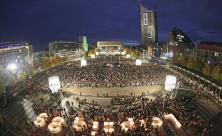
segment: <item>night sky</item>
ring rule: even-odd
[[[112,40],[131,41],[140,42],[140,37],[138,0],[0,0],[0,42],[15,41],[30,41],[33,45],[35,49],[43,49],[48,47],[48,42],[55,40],[72,40],[77,41],[79,35],[85,34],[88,38],[89,42],[92,43],[98,40]],[[181,28],[195,43],[202,40],[209,41],[222,42],[222,0],[141,0],[141,2],[146,8],[155,10],[157,12],[159,41],[163,42],[166,41],[168,33],[175,27]]]

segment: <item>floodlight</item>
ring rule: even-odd
[[[168,75],[166,76],[165,85],[165,90],[167,91],[171,91],[176,88],[176,77],[172,75]]]
[[[13,71],[17,69],[17,65],[14,63],[10,63],[12,64],[8,64],[7,69],[11,71]]]
[[[87,64],[87,61],[84,59],[82,59],[81,62],[81,67],[84,66],[88,65]]]
[[[135,61],[136,65],[142,65],[142,61],[140,59],[136,59],[136,63]]]
[[[49,87],[53,94],[54,93],[58,93],[58,91],[61,87],[60,80],[59,82],[59,77],[57,76],[52,76],[48,78],[49,86]]]

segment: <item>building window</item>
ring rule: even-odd
[[[144,25],[148,25],[148,14],[146,13],[144,13]]]

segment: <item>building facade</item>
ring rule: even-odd
[[[158,34],[157,19],[156,14],[153,10],[149,10],[145,8],[141,5],[140,6],[140,20],[141,36],[140,34],[141,40],[141,46],[146,50],[147,50],[149,55],[152,56],[153,54],[153,49],[156,44],[158,40]]]
[[[182,30],[177,28],[173,28],[173,30],[169,33],[167,43],[168,51],[179,52],[184,52],[184,50],[189,49],[193,49],[194,47],[194,45],[192,41],[188,36],[187,34],[182,31]]]
[[[122,42],[118,41],[97,41],[96,46],[97,44],[97,49],[96,49],[100,56],[101,55],[116,55],[121,54],[123,46]]]
[[[0,43],[0,64],[1,68],[5,69],[8,65],[13,63],[18,65],[17,66],[22,70],[23,68],[24,70],[29,67],[28,66],[28,65],[32,65],[33,63],[32,49],[32,45],[30,43],[26,42],[3,42],[5,43]]]
[[[52,41],[54,42],[50,42],[49,45],[49,55],[52,56],[56,55],[60,54],[58,55],[72,54],[76,51],[80,49],[80,44],[78,42],[68,41]]]
[[[196,46],[195,50],[196,56],[198,56],[205,59],[206,60],[213,63],[222,63],[222,43],[214,42],[203,41],[201,42]]]

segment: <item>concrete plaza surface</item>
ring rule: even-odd
[[[163,91],[163,87],[161,86],[144,86],[140,87],[124,87],[104,88],[97,88],[85,87],[81,88],[73,87],[64,87],[61,89],[65,91],[76,95],[80,95],[81,92],[81,95],[98,96],[102,97],[107,95],[108,93],[108,96],[118,96],[116,95],[123,96],[131,96],[131,94],[137,96],[141,96],[143,92],[145,96],[146,95],[153,95],[155,96],[161,94]]]

